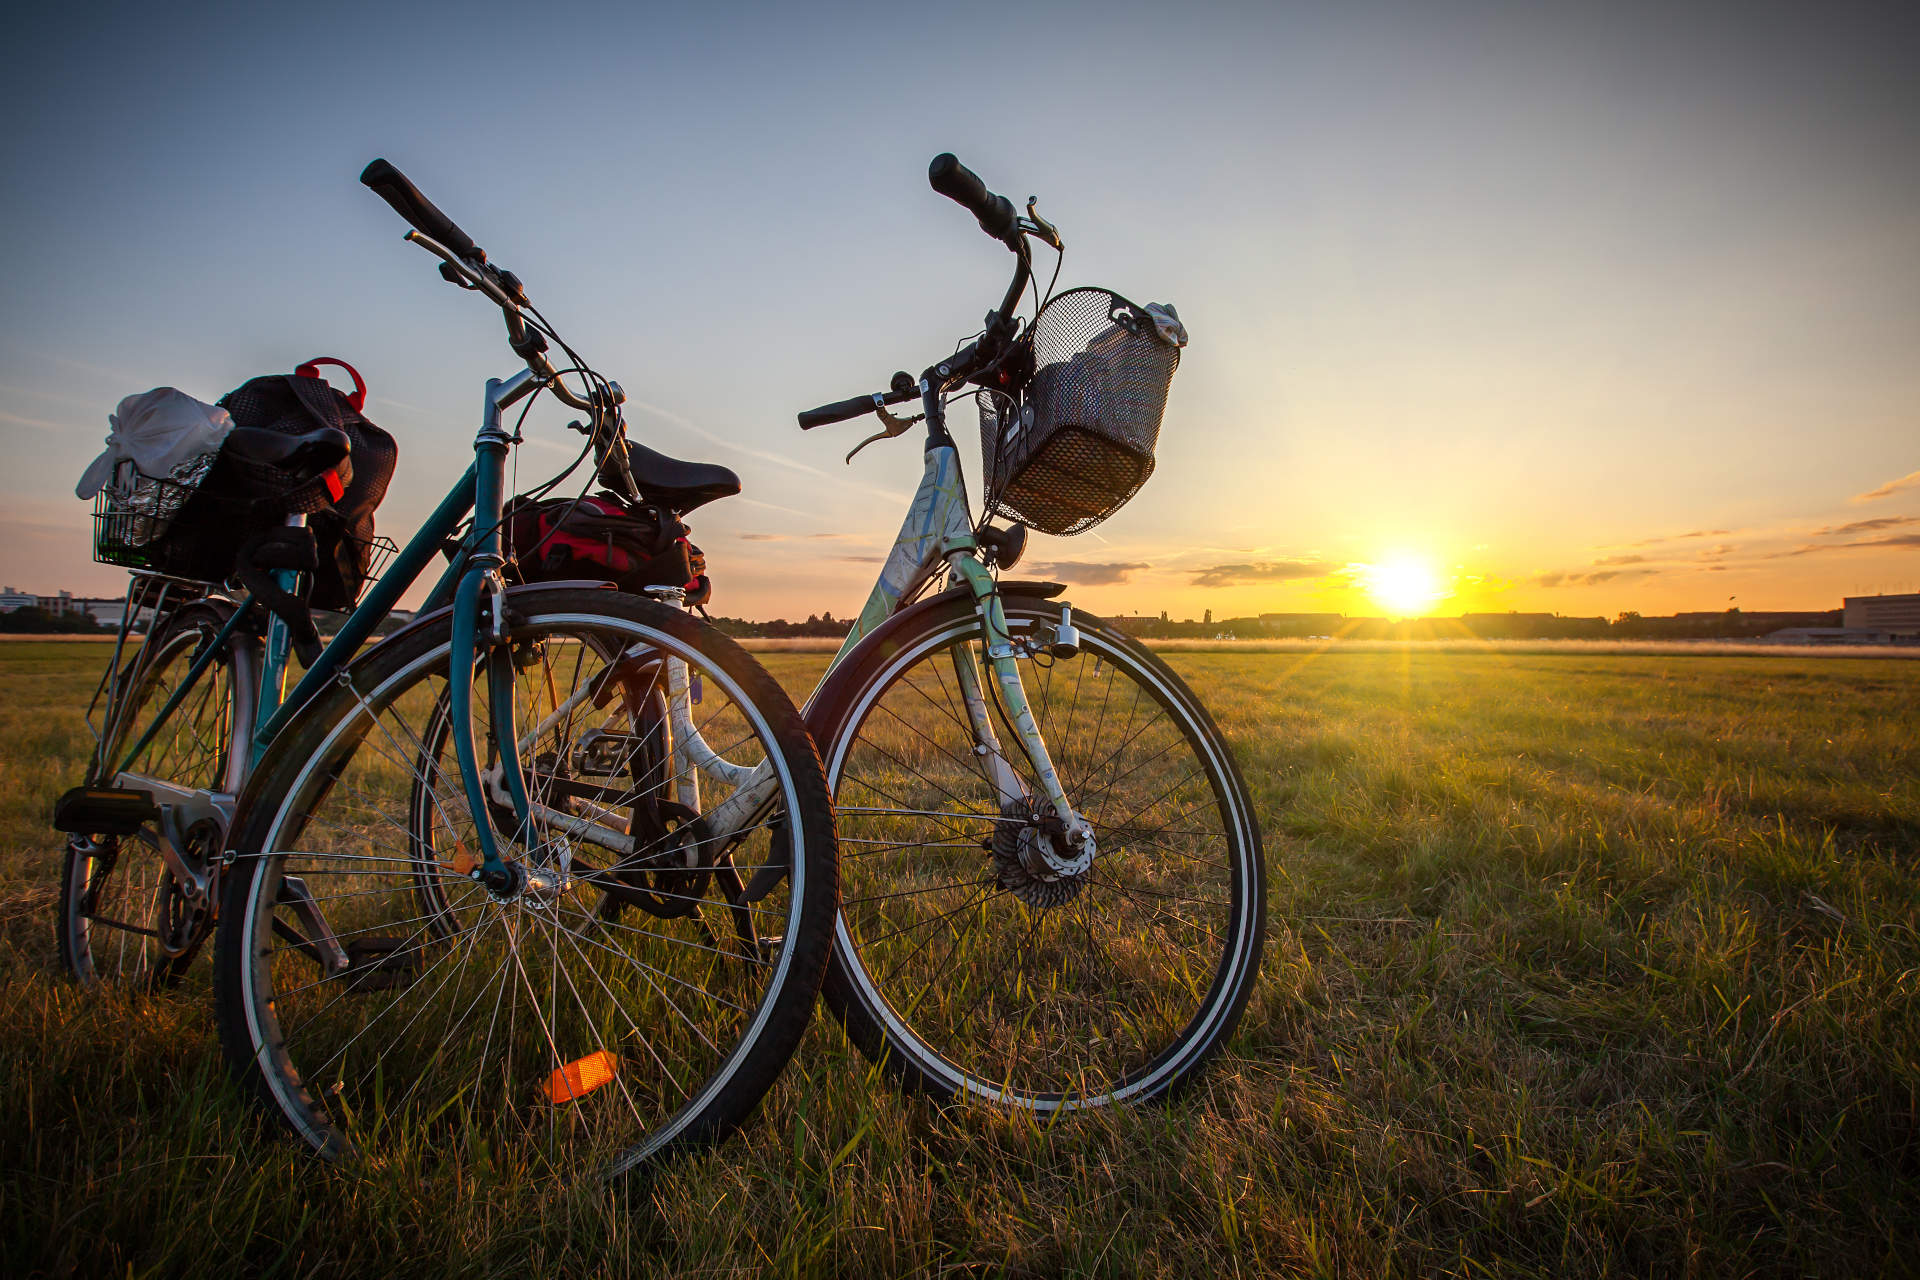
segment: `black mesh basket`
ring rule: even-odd
[[[198,581],[221,582],[231,573],[238,530],[247,513],[245,504],[222,502],[202,485],[143,476],[124,469],[117,481],[102,489],[95,499],[95,561]]]
[[[198,486],[134,475],[130,482],[104,488],[95,499],[95,561],[204,583],[223,583],[234,575],[238,548],[250,533],[284,518],[279,505],[224,497],[223,486],[204,482]],[[377,578],[398,549],[393,540],[383,536],[363,538],[344,532],[338,535],[347,555],[365,567],[355,599]]]
[[[1058,537],[1085,531],[1117,511],[1149,478],[1170,382],[1179,360],[1179,348],[1158,337],[1153,317],[1143,308],[1103,288],[1077,288],[1057,295],[1042,308],[1013,358],[1032,369],[1017,397],[982,391],[979,400],[986,510]]]

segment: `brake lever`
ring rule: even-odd
[[[1028,221],[1032,224],[1031,229],[1044,242],[1059,251],[1064,251],[1064,243],[1055,226],[1037,212],[1037,196],[1030,196],[1026,206]]]
[[[904,418],[892,413],[884,406],[876,405],[874,411],[887,425],[882,430],[867,438],[854,447],[845,457],[845,463],[850,464],[854,456],[868,445],[884,439],[895,438],[903,434],[914,425],[924,420],[924,414],[917,414]]]
[[[443,279],[465,290],[472,291],[478,291],[478,286],[470,282],[464,275],[448,262],[442,262],[438,269]]]

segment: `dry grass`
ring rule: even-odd
[[[1272,933],[1262,982],[1226,1061],[1172,1108],[1035,1123],[973,1109],[942,1113],[880,1085],[830,1024],[819,1024],[746,1137],[617,1196],[594,1186],[557,1187],[485,1154],[418,1151],[379,1169],[323,1168],[266,1126],[224,1084],[200,973],[180,995],[156,1000],[84,998],[53,973],[49,892],[58,850],[42,824],[52,797],[81,771],[87,744],[77,716],[97,660],[85,647],[23,644],[0,648],[0,779],[0,1251],[11,1274],[491,1275],[495,1274],[1584,1275],[1913,1274],[1920,1246],[1920,668],[1904,662],[1603,652],[1439,652],[1430,647],[1173,654],[1235,742],[1267,830]],[[765,660],[798,691],[809,685],[824,657],[769,651]]]

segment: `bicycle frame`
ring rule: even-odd
[[[828,668],[839,667],[864,639],[914,597],[943,568],[972,594],[987,642],[984,665],[990,669],[1006,717],[1034,771],[1043,798],[1062,823],[1075,855],[1067,859],[1047,858],[1061,875],[1085,872],[1097,852],[1092,826],[1075,810],[1066,795],[1026,696],[1017,661],[1022,649],[1011,635],[993,576],[980,557],[958,451],[946,427],[942,395],[923,380],[920,388],[928,429],[922,478],[891,550],[866,601]],[[956,674],[979,752],[1004,809],[1030,800],[1028,789],[1004,753],[976,667],[974,645],[960,645],[953,654]],[[685,715],[684,695],[676,689],[672,705],[677,724],[687,723],[686,737],[676,732],[676,742],[711,755]]]
[[[275,739],[324,686],[343,675],[346,665],[450,540],[469,511],[475,514],[465,537],[423,605],[422,613],[451,603],[453,639],[449,675],[452,734],[469,805],[475,813],[487,812],[472,734],[472,681],[477,660],[486,656],[490,702],[510,708],[510,671],[495,641],[505,634],[502,528],[506,455],[513,438],[501,425],[501,412],[535,390],[542,379],[529,369],[487,384],[482,425],[474,441],[475,460],[368,592],[290,692],[284,692],[288,645],[285,624],[273,618],[250,704],[239,709],[250,732],[235,732],[233,746],[244,753],[247,776]],[[148,728],[108,776],[122,776],[231,640],[251,604],[251,596],[241,602],[216,638],[204,648]],[[518,765],[518,747],[510,716],[494,716],[494,737],[519,823],[528,823],[529,807]],[[508,875],[489,822],[476,823],[483,856],[480,869],[492,883]],[[231,820],[235,796],[214,792],[203,799]],[[198,794],[170,787],[158,799],[171,804],[193,805]],[[490,636],[483,640],[477,627],[484,604],[491,599]]]

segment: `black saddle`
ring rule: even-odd
[[[225,438],[224,451],[241,462],[259,466],[273,466],[301,475],[316,475],[348,456],[352,441],[345,431],[332,427],[322,427],[301,433],[290,433],[262,427],[233,427]]]
[[[634,479],[643,496],[659,503],[679,515],[717,499],[738,494],[742,488],[739,478],[733,471],[723,466],[685,461],[667,456],[638,443],[628,442],[628,460]]]

